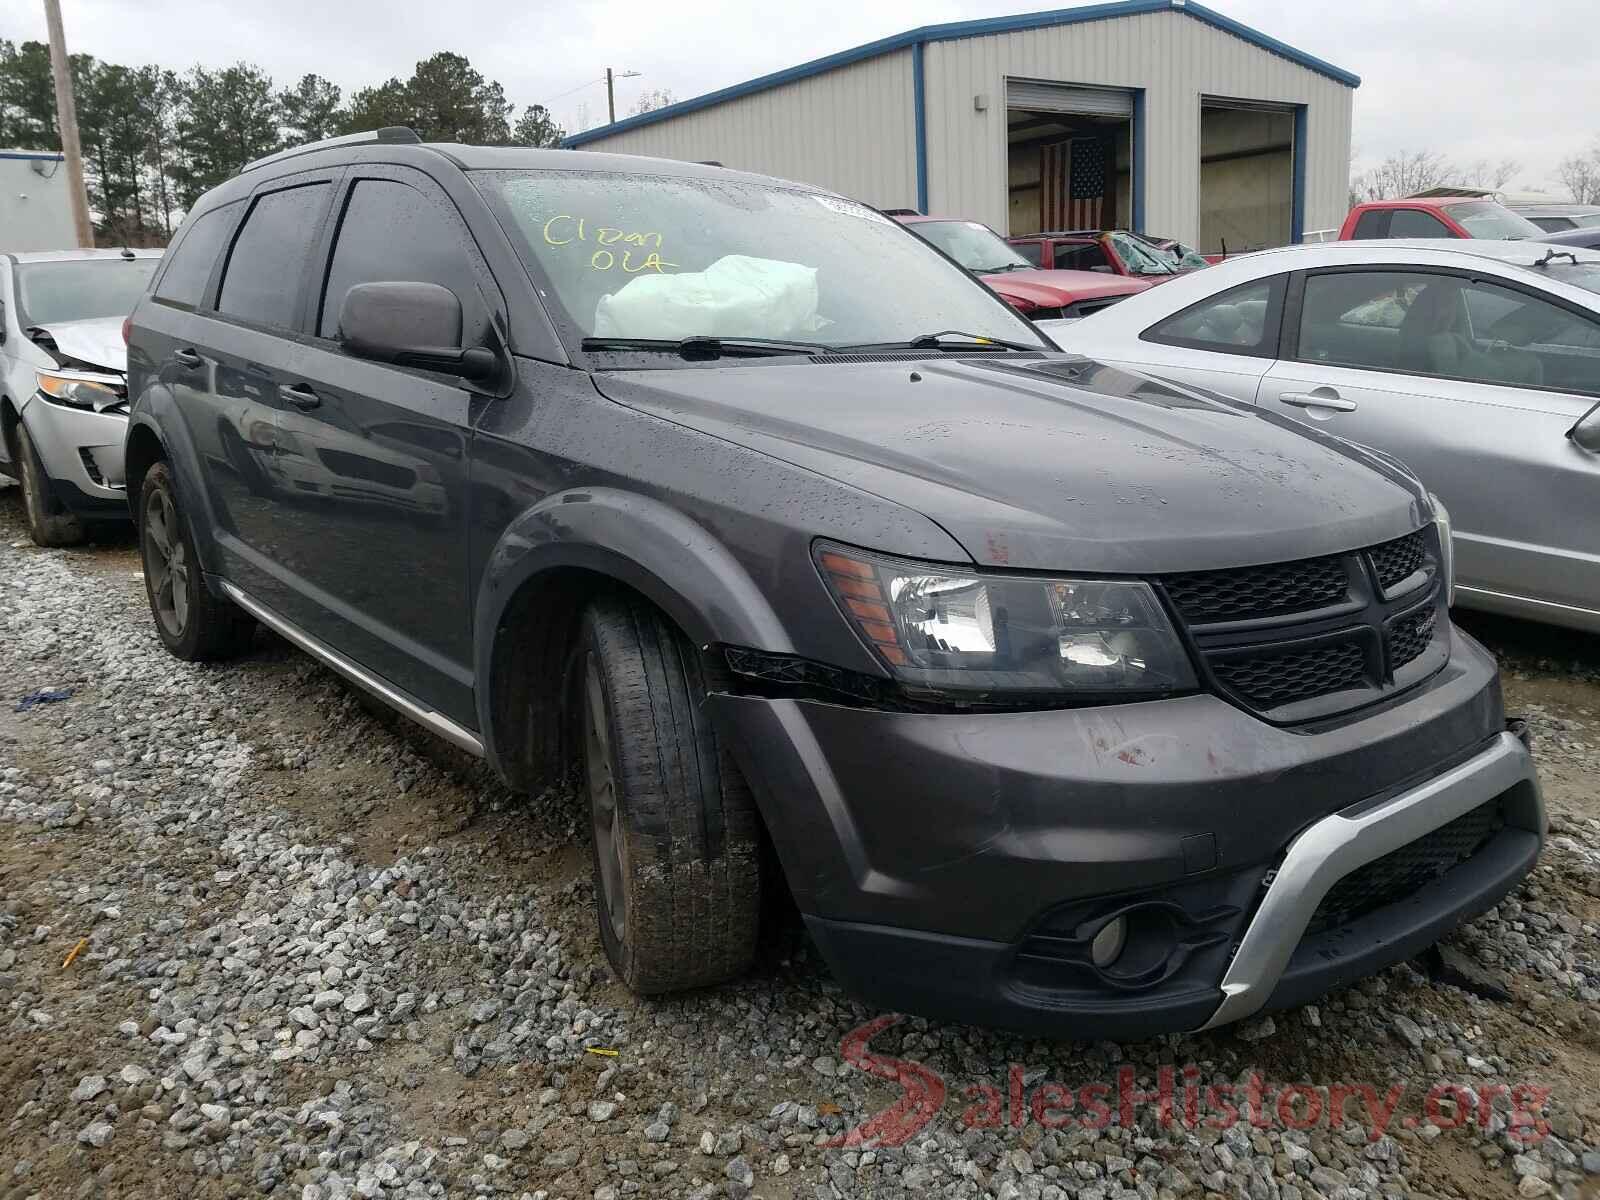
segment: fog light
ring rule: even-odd
[[[1125,917],[1119,916],[1112,921],[1106,924],[1095,937],[1091,945],[1091,958],[1094,965],[1102,969],[1109,967],[1120,957],[1125,946],[1127,933],[1127,922]]]

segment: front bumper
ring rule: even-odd
[[[1529,754],[1505,729],[1495,665],[1481,646],[1455,631],[1452,659],[1436,676],[1391,705],[1321,729],[1271,727],[1213,696],[1055,712],[943,715],[866,711],[813,702],[719,695],[711,700],[721,726],[755,789],[785,873],[816,942],[841,982],[874,1003],[933,1016],[1077,1037],[1128,1037],[1212,1026],[1307,998],[1418,951],[1462,918],[1491,905],[1528,871],[1543,837],[1543,812]],[[1407,898],[1307,938],[1306,929],[1329,887],[1353,870],[1491,801],[1504,816],[1499,829],[1471,858]],[[1075,959],[1072,931],[1117,911],[1165,924],[1174,946],[1170,971],[1135,987],[1112,981]]]
[[[71,511],[94,520],[127,518],[127,509],[124,467],[124,448],[129,420],[125,411],[97,412],[55,402],[36,394],[20,413],[59,501]]]

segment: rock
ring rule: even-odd
[[[1252,1021],[1238,1027],[1236,1036],[1243,1041],[1252,1042],[1264,1040],[1273,1036],[1277,1031],[1275,1022],[1271,1016],[1267,1016],[1256,1021]]]
[[[648,1142],[659,1143],[668,1141],[670,1134],[670,1127],[664,1122],[658,1120],[647,1125],[643,1132],[644,1139]]]
[[[788,1155],[784,1154],[778,1154],[771,1164],[771,1172],[773,1175],[780,1176],[787,1174],[791,1168],[791,1164]]]
[[[346,997],[343,1002],[343,1008],[347,1013],[356,1014],[365,1012],[372,1007],[372,1002],[367,992],[357,991]]]
[[[152,1076],[150,1071],[138,1064],[127,1064],[120,1070],[119,1077],[123,1082],[131,1086],[136,1086],[149,1080]]]
[[[812,1068],[817,1074],[829,1078],[835,1077],[838,1073],[839,1065],[834,1058],[827,1056],[819,1056],[812,1061]]]
[[[102,1148],[113,1138],[114,1128],[110,1123],[103,1121],[98,1121],[90,1124],[77,1133],[77,1142],[97,1148]]]
[[[107,1082],[104,1076],[95,1075],[82,1077],[79,1083],[70,1094],[70,1099],[81,1103],[94,1099],[107,1089]]]
[[[1421,1050],[1424,1040],[1424,1035],[1421,1029],[1414,1021],[1402,1014],[1396,1013],[1391,1019],[1391,1024],[1403,1041],[1416,1050]]]
[[[528,1133],[520,1129],[508,1129],[501,1134],[500,1143],[504,1148],[510,1151],[518,1151],[524,1149],[529,1143],[531,1139]]]
[[[611,1120],[618,1110],[618,1105],[611,1101],[591,1101],[587,1106],[587,1115],[590,1121],[597,1123],[601,1123]]]
[[[755,1176],[753,1170],[747,1160],[741,1156],[732,1158],[726,1165],[724,1172],[727,1178],[740,1185],[747,1188],[753,1185]]]
[[[319,1013],[341,1006],[345,999],[344,993],[335,989],[330,989],[317,992],[313,998],[311,1006],[313,1011]]]
[[[314,1029],[320,1024],[320,1019],[312,1006],[303,1005],[290,1010],[289,1017],[305,1029]]]

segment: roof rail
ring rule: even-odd
[[[333,147],[370,143],[375,144],[415,144],[421,141],[419,135],[410,128],[402,126],[390,126],[371,131],[366,131],[320,140],[289,148],[249,162],[239,170],[241,174],[265,165],[289,158]]]

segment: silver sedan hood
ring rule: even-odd
[[[39,331],[53,341],[55,350],[78,366],[102,369],[125,375],[127,354],[121,331],[123,321],[119,316],[57,323],[31,327],[29,332]]]

